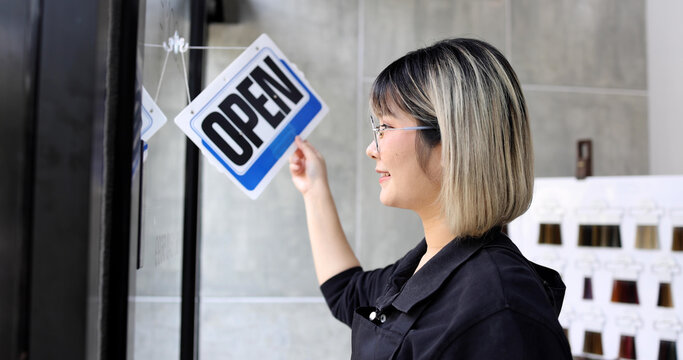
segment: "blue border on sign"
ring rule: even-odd
[[[149,117],[149,126],[141,130],[141,136],[151,128],[154,122],[152,117],[144,105],[142,107],[143,113],[148,119]]]
[[[299,135],[321,110],[322,106],[320,102],[296,74],[292,70],[285,61],[280,59],[280,61],[309,95],[309,100],[286,126],[282,130],[247,171],[244,175],[239,175],[220,157],[204,139],[202,139],[202,144],[228,171],[237,180],[249,191],[254,190],[279,159],[286,151],[294,140],[296,135]]]

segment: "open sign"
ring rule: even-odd
[[[296,135],[307,136],[327,112],[327,107],[319,98],[300,73],[299,74],[267,35],[263,34],[253,43],[175,118],[175,122],[213,164],[226,174],[253,199],[257,198],[285,162],[288,156],[294,149],[293,141]]]

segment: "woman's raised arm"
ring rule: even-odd
[[[304,198],[308,228],[315,268],[319,284],[323,283],[340,272],[360,265],[344,234],[329,186],[324,157],[308,142],[297,137],[295,141],[298,148],[290,158],[290,171],[294,185],[302,194]]]

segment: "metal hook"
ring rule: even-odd
[[[168,42],[163,42],[163,46],[166,51],[169,52],[173,51],[175,55],[176,54],[181,53],[185,53],[188,49],[190,43],[186,43],[184,38],[179,36],[179,35],[176,29],[173,37],[169,37]]]

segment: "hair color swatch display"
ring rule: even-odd
[[[621,237],[619,227],[619,225],[583,225],[579,225],[579,237],[578,244],[579,246],[602,247],[621,247]]]
[[[602,336],[600,332],[586,331],[584,334],[584,341],[583,352],[587,354],[603,355]]]
[[[636,281],[624,280],[614,280],[613,284],[611,302],[637,304],[639,303],[639,301]]]
[[[659,286],[657,306],[662,307],[673,307],[673,301],[671,287],[671,283],[660,283]]]
[[[675,251],[683,251],[683,227],[677,226],[673,228],[673,237],[672,250]]]
[[[619,359],[627,359],[632,360],[636,359],[636,351],[635,336],[621,335],[620,339],[619,352]]]
[[[659,349],[658,360],[677,360],[676,342],[674,341],[661,340],[659,345]]]
[[[541,223],[540,226],[538,241],[539,244],[552,244],[561,245],[562,243],[560,228],[560,224],[554,223],[551,224],[547,223]]]
[[[683,359],[683,354],[677,354],[677,347],[683,346],[683,303],[677,298],[683,295],[683,190],[683,175],[661,176],[629,176],[591,177],[581,180],[573,178],[535,178],[533,201],[528,211],[508,226],[510,238],[519,244],[520,249],[530,260],[559,272],[566,286],[566,291],[559,319],[567,337],[575,360],[580,359],[642,359]]]
[[[637,232],[636,236],[635,247],[639,249],[659,249],[657,225],[637,225]]]
[[[584,281],[583,299],[589,300],[593,300],[593,295],[592,280],[590,277],[586,277],[585,276]]]

